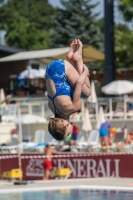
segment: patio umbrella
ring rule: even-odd
[[[99,129],[101,125],[101,124],[105,122],[106,121],[104,115],[103,107],[101,106],[100,105],[99,112],[97,121],[96,128]]]
[[[96,116],[97,118],[98,112],[98,101],[95,88],[95,84],[93,80],[91,83],[91,95],[87,98],[87,102],[94,104],[95,104],[95,108]]]
[[[116,80],[118,81],[114,81],[106,85],[101,89],[103,93],[107,94],[118,95],[127,94],[133,92],[133,83],[131,81],[123,80]]]
[[[5,96],[4,91],[1,87],[0,92],[0,117],[3,113],[3,108],[7,107],[6,106],[5,100]]]
[[[82,130],[86,132],[88,132],[92,130],[92,126],[89,115],[88,109],[86,107],[84,114],[83,122],[82,126]]]
[[[106,58],[104,58],[104,54],[105,53],[101,52],[95,48],[89,45],[84,45],[83,48],[83,55],[82,53],[84,63],[89,62],[95,62],[102,61]],[[64,54],[59,54],[56,56],[44,58],[41,59],[43,62],[48,63],[55,59],[62,59],[66,60],[66,53],[62,53]],[[69,47],[67,51],[68,53],[69,49]]]
[[[88,134],[88,132],[92,130],[92,126],[90,120],[89,113],[87,108],[85,108],[83,119],[82,129],[85,133],[85,140],[87,140]]]
[[[32,79],[37,78],[44,78],[44,76],[39,70],[35,69],[26,69],[28,70],[24,70],[24,71],[20,73],[18,77],[20,78],[18,79],[24,79],[28,78]]]
[[[88,102],[92,103],[96,103],[97,101],[97,97],[95,87],[95,85],[93,81],[91,83],[91,94],[87,99]]]
[[[5,100],[5,96],[3,88],[1,88],[0,91],[0,107],[5,107],[6,105]]]

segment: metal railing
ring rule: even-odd
[[[105,118],[107,117],[112,120],[113,119],[117,118],[126,119],[132,119],[133,117],[133,98],[125,98],[119,97],[121,98],[117,98],[113,97],[115,98],[98,98],[98,99],[97,103],[90,103],[85,99],[82,100],[81,111],[81,115],[80,119],[81,121],[83,119],[85,102],[89,111],[90,117],[92,119],[97,119],[100,106],[102,106],[104,111]],[[33,115],[37,115],[43,117],[47,119],[53,115],[53,114],[51,111],[48,106],[48,100],[42,101],[37,101],[33,100],[35,101],[21,102],[23,103],[12,104],[6,105],[6,107],[1,108],[1,115],[8,116],[16,116],[17,107],[19,107],[22,115],[29,114]],[[130,106],[131,104],[132,106],[132,107]]]

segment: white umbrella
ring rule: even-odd
[[[13,121],[17,124],[19,124],[20,121],[21,123],[22,124],[29,124],[42,123],[46,123],[47,122],[46,118],[40,117],[41,116],[26,114],[28,115],[22,115],[18,118],[17,118]]]
[[[98,101],[95,88],[95,84],[93,80],[91,83],[91,94],[87,99],[88,102],[90,103],[94,103],[95,105],[95,110],[96,116],[97,118],[98,112]]]
[[[82,129],[83,131],[88,132],[92,130],[92,127],[89,115],[88,109],[86,107],[83,120]]]
[[[127,94],[133,92],[133,83],[131,81],[121,80],[117,80],[119,81],[114,81],[106,85],[101,89],[103,93],[108,94],[118,95]]]
[[[35,69],[28,69],[24,71],[19,74],[19,79],[23,79],[28,78],[32,79],[35,78],[44,78],[43,72],[42,74],[39,70]]]
[[[99,111],[98,118],[96,126],[97,129],[99,129],[102,123],[104,123],[106,121],[104,115],[103,107],[101,106],[100,105]]]
[[[5,101],[5,97],[4,90],[2,89],[0,89],[0,108],[7,106],[6,105]]]
[[[5,96],[4,91],[3,89],[0,89],[0,115],[1,117],[4,113],[4,110],[6,106],[5,100]],[[1,119],[0,118],[0,120],[1,120]]]
[[[91,94],[87,99],[88,102],[92,103],[96,103],[97,101],[97,97],[95,87],[95,85],[93,81],[91,83]]]

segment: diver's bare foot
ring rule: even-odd
[[[69,51],[66,56],[68,60],[71,60],[74,52],[76,51],[77,47],[77,40],[75,38],[75,41],[74,39],[70,45],[70,47]]]
[[[66,56],[70,63],[73,65],[76,64],[73,62],[75,62],[72,58],[74,52],[76,52],[77,48],[77,41],[75,38],[75,41],[74,39],[70,45],[70,47],[69,51]]]
[[[72,55],[72,60],[77,61],[75,62],[80,61],[82,61],[82,42],[78,39],[77,41],[76,39],[76,44],[74,45],[75,47],[75,50]],[[75,45],[76,45],[77,46],[75,46]]]

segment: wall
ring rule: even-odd
[[[6,62],[0,63],[0,88],[9,88],[9,76],[13,74],[18,74],[25,70],[26,68],[26,61],[17,61],[15,62]]]
[[[133,164],[133,154],[85,154],[82,153],[78,154],[67,154],[55,155],[53,158],[53,168],[56,169],[60,168],[69,167],[70,168],[72,172],[70,178],[83,178],[104,177],[126,177],[133,178],[133,172],[132,168]],[[42,180],[44,172],[43,167],[43,161],[45,156],[41,154],[40,155],[36,154],[26,154],[28,155],[23,155],[21,156],[22,160],[23,178],[25,180]],[[0,155],[0,175],[1,175],[3,171],[7,171],[12,169],[14,168],[18,168],[18,156],[16,155]]]
[[[11,141],[11,130],[16,128],[16,125],[13,123],[0,123],[0,144],[5,143],[10,143]]]

